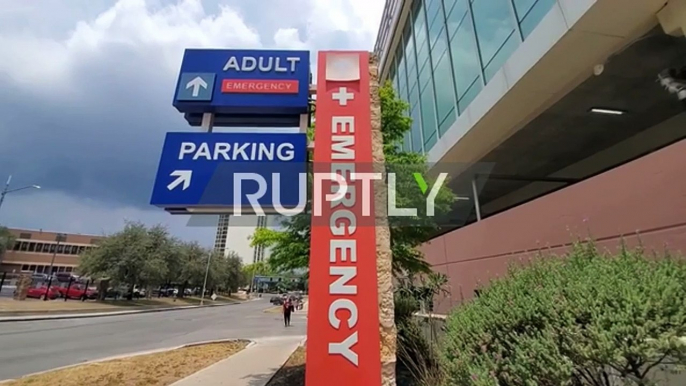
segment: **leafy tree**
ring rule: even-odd
[[[588,385],[609,386],[614,384],[637,385],[651,385],[651,370],[669,363],[681,366],[686,365],[686,344],[681,340],[686,332],[686,261],[666,256],[657,260],[640,250],[622,249],[620,253],[610,256],[599,253],[592,243],[578,245],[564,258],[539,258],[527,267],[514,268],[508,277],[493,282],[473,301],[456,309],[448,318],[443,352],[449,384],[484,386],[507,385]]]
[[[243,270],[241,258],[234,252],[230,252],[227,257],[220,256],[220,260],[223,264],[222,274],[223,278],[222,287],[230,294],[237,291],[239,287],[243,286],[248,282]]]
[[[0,226],[0,258],[6,250],[10,249],[14,246],[16,239],[13,234],[9,230],[9,229],[3,226]]]
[[[408,104],[398,99],[391,85],[388,83],[380,88],[381,111],[382,115],[381,120],[387,171],[396,173],[397,208],[418,207],[419,216],[409,219],[405,217],[389,217],[389,223],[391,230],[391,243],[394,272],[399,273],[430,272],[430,268],[417,248],[434,234],[439,227],[436,218],[425,216],[422,210],[426,204],[426,197],[415,180],[414,173],[419,173],[430,187],[436,180],[427,174],[429,167],[425,155],[402,151],[400,145],[406,132],[410,131],[412,120],[407,116]],[[286,218],[282,225],[285,229],[280,231],[269,229],[257,229],[250,243],[254,246],[260,245],[271,248],[269,263],[274,270],[281,272],[308,267],[310,250],[310,213],[303,213]],[[442,188],[436,198],[436,213],[447,213],[455,200],[454,194],[448,188]]]
[[[259,275],[264,275],[266,276],[275,274],[274,270],[271,267],[268,262],[264,261],[260,261],[255,263],[247,265],[243,267],[243,271],[246,276]]]
[[[266,228],[258,228],[251,239],[251,245],[256,246],[260,245],[266,248],[270,248],[270,257],[266,260],[271,273],[289,272],[298,269],[307,268],[309,265],[310,229],[310,214],[305,212],[286,218],[282,223],[284,230],[277,230]]]
[[[202,247],[197,243],[182,242],[170,236],[166,228],[159,226],[148,228],[139,223],[128,223],[123,230],[104,239],[98,247],[82,254],[78,270],[81,274],[95,278],[108,278],[115,286],[126,285],[131,296],[134,286],[143,286],[149,288],[157,286],[180,285],[179,296],[183,296],[185,288],[195,288],[203,285],[207,272],[207,290],[224,288],[228,292],[234,291],[245,283],[240,257],[232,253],[226,258],[222,253],[214,252]],[[211,253],[212,257],[208,270],[208,259]]]
[[[97,247],[81,255],[78,271],[83,275],[99,278],[105,277],[110,278],[114,285],[127,285],[131,293],[135,285],[145,285],[161,283],[168,274],[167,256],[173,251],[174,244],[166,229],[161,226],[155,226],[149,229],[142,224],[132,222],[127,224],[123,230],[104,239]]]

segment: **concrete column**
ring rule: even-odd
[[[663,9],[658,12],[657,17],[665,33],[672,36],[686,36],[686,0],[670,0]]]
[[[382,386],[396,386],[395,368],[396,362],[396,341],[397,333],[394,318],[394,308],[393,287],[392,256],[390,244],[390,231],[387,217],[388,213],[386,177],[385,172],[385,157],[383,151],[383,140],[381,128],[381,110],[379,92],[378,67],[378,59],[370,53],[370,81],[371,103],[372,151],[375,172],[383,175],[383,179],[374,181],[374,197],[376,229],[377,268],[378,286],[379,322],[382,382]]]

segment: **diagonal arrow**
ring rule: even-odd
[[[169,175],[172,177],[178,177],[168,185],[167,189],[171,191],[181,184],[183,183],[182,190],[186,190],[190,186],[192,174],[192,170],[175,170]]]

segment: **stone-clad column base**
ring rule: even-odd
[[[32,278],[28,275],[22,275],[17,279],[15,292],[13,298],[20,301],[26,300],[28,290],[32,283]]]
[[[381,109],[379,93],[378,66],[378,59],[371,53],[370,61],[371,122],[372,134],[372,152],[375,172],[383,174],[384,178],[374,182],[374,199],[376,223],[377,273],[378,283],[379,322],[382,382],[382,386],[396,386],[395,366],[396,362],[396,337],[397,333],[394,318],[394,303],[392,283],[392,255],[390,245],[390,231],[387,218],[387,189],[385,175],[385,159],[383,151],[383,141],[381,129]]]

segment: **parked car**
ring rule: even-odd
[[[46,296],[46,286],[40,286],[38,287],[30,287],[27,292],[27,297],[31,298],[35,298],[42,299]],[[60,293],[57,287],[51,286],[47,293],[48,299],[55,299],[60,297]]]
[[[70,272],[58,272],[60,273],[56,273],[54,277],[57,281],[61,283],[63,282],[67,283],[70,281],[74,282],[78,282],[79,280],[79,276],[75,275],[74,275]]]
[[[274,296],[270,299],[270,303],[274,305],[282,305],[284,300],[285,299],[281,296]]]
[[[87,299],[97,299],[98,293],[96,289],[87,288],[83,285],[78,284],[67,287],[51,287],[51,288],[56,288],[60,295],[69,299],[81,299],[84,297]]]

